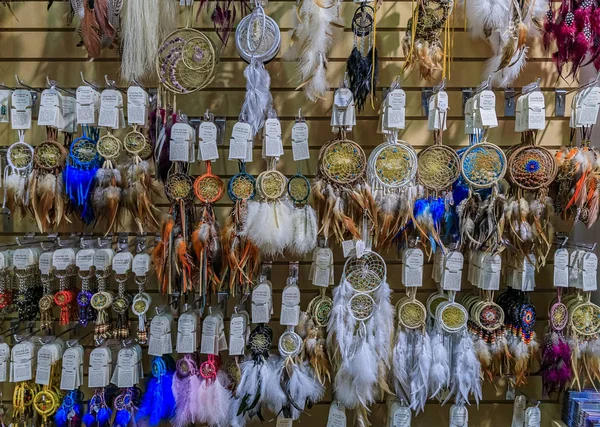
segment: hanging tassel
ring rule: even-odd
[[[263,63],[253,60],[244,71],[244,75],[246,79],[246,92],[244,102],[241,109],[241,116],[245,118],[245,122],[251,125],[254,137],[261,130],[264,125],[268,111],[272,108],[273,99],[270,90],[270,85],[271,81],[270,76]]]
[[[283,254],[284,250],[292,244],[294,234],[293,221],[293,206],[286,200],[281,201],[267,202],[248,201],[247,217],[244,227],[240,235],[249,239],[264,255],[272,257]]]
[[[415,338],[416,342],[413,348],[413,360],[415,360],[415,365],[409,373],[410,381],[410,408],[417,413],[424,410],[428,395],[428,387],[432,357],[432,352],[430,338],[428,334],[423,334],[417,333]]]
[[[175,402],[175,415],[172,421],[173,427],[185,427],[191,424],[195,424],[197,421],[195,416],[196,412],[196,406],[198,403],[197,395],[200,384],[200,380],[196,373],[195,369],[191,369],[182,376],[177,369],[172,382],[172,391]]]
[[[481,366],[474,349],[472,340],[468,333],[464,331],[455,344],[452,356],[453,357],[449,388],[450,392],[444,401],[445,404],[453,395],[457,403],[469,403],[469,395],[472,394],[477,404],[482,399]]]
[[[378,81],[379,68],[377,47],[372,47],[364,57],[355,45],[347,61],[347,68],[349,83],[349,87],[353,94],[356,105],[359,111],[363,111],[366,101],[369,95],[374,89]]]
[[[229,381],[225,373],[219,372],[214,380],[210,379],[205,379],[200,382],[197,394],[198,409],[203,413],[203,416],[197,416],[196,420],[202,423],[206,423],[210,426],[226,426],[229,420],[229,404],[231,397],[231,393],[228,389]]]
[[[544,341],[544,346],[542,354],[541,370],[544,388],[544,395],[548,396],[551,392],[561,392],[567,385],[570,381],[572,376],[571,363],[571,349],[564,337],[557,332],[553,331],[545,336]]]
[[[155,230],[159,227],[159,223],[155,216],[161,211],[152,203],[152,194],[156,194],[157,191],[153,183],[153,179],[150,173],[150,166],[148,162],[138,158],[138,162],[131,160],[129,164],[125,169],[126,183],[123,190],[123,207],[128,210],[135,222],[140,233],[149,230]]]

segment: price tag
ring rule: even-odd
[[[333,402],[330,407],[327,424],[327,427],[346,427],[346,418],[345,409],[342,405],[337,402]]]
[[[102,91],[100,99],[100,108],[98,122],[98,126],[108,128],[117,129],[121,126],[119,122],[120,116],[120,108],[122,108],[122,96],[118,91],[111,89],[106,89]]]
[[[283,415],[280,414],[277,419],[276,426],[277,427],[292,427],[293,421],[292,419],[288,418],[284,418]]]
[[[583,257],[582,264],[583,269],[582,274],[582,285],[584,291],[597,291],[597,269],[598,261],[597,257],[594,253],[590,252],[586,252]]]
[[[61,96],[55,89],[47,89],[42,92],[40,99],[40,105],[38,115],[38,126],[48,126],[56,128],[60,128],[64,122],[62,115]]]
[[[134,256],[132,263],[132,268],[133,272],[136,277],[146,276],[150,269],[150,265],[151,261],[149,255],[145,253],[141,253]]]
[[[92,88],[88,86],[79,86],[76,91],[76,116],[77,124],[86,125],[94,125],[96,122],[96,114],[99,106],[100,94]]]
[[[49,275],[52,268],[53,252],[45,252],[40,255],[39,260],[39,265],[40,273],[43,275]]]
[[[262,283],[254,288],[252,292],[252,322],[257,324],[260,323],[267,323],[270,321],[271,309],[271,303],[272,299],[271,294],[271,288],[267,283]]]
[[[31,128],[33,99],[31,92],[25,89],[15,89],[11,95],[11,127],[15,130],[26,130]]]
[[[344,259],[348,257],[352,254],[355,249],[355,241],[353,240],[342,241],[342,247]]]
[[[215,124],[209,121],[205,121],[200,124],[199,133],[199,151],[200,159],[204,161],[211,161],[215,160],[219,158],[217,146],[217,142],[218,130]]]
[[[568,267],[569,257],[568,250],[564,248],[560,248],[556,250],[554,257],[554,287],[569,287],[569,280]]]
[[[300,288],[296,285],[287,285],[282,292],[282,302],[280,322],[281,325],[290,326],[295,326],[299,324],[300,310]]]
[[[128,124],[131,126],[135,125],[146,126],[148,114],[148,94],[140,86],[130,86],[127,91],[127,116]]]
[[[403,282],[405,287],[421,287],[423,278],[423,262],[424,258],[423,253],[419,248],[412,248],[404,251],[402,268]]]
[[[121,252],[114,255],[112,262],[112,268],[115,273],[120,275],[124,275],[128,274],[131,269],[133,257],[131,253],[127,252]]]
[[[243,355],[246,343],[245,336],[246,336],[247,324],[246,318],[243,314],[239,313],[231,316],[230,325],[229,353],[231,355]]]

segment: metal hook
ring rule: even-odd
[[[17,86],[21,86],[32,91],[36,93],[39,93],[39,90],[30,86],[26,84],[19,78],[17,74],[15,74],[15,78],[17,85]]]
[[[62,88],[58,86],[55,80],[53,80],[49,79],[49,76],[46,76],[46,83],[48,87],[48,88],[58,90],[56,91],[61,91],[67,94],[72,96],[76,96],[75,92],[72,91],[67,89]]]
[[[92,88],[97,91],[101,90],[97,87],[99,86],[86,80],[84,77],[83,71],[80,71],[80,76],[83,83],[88,86]]]
[[[67,341],[66,344],[68,348],[72,347],[76,345],[82,340],[87,337],[91,335],[95,332],[94,330],[90,330],[90,331],[83,335],[83,336],[73,339]]]
[[[132,80],[134,84],[141,88],[141,89],[145,91],[144,92],[148,93],[148,90],[141,84],[139,82],[136,78],[133,78]]]
[[[40,332],[42,328],[38,328],[38,329],[31,331],[26,335],[21,336],[16,333],[13,334],[13,338],[17,344],[18,343],[19,343],[26,339],[27,339]]]
[[[107,88],[116,90],[124,94],[126,94],[126,91],[121,88],[119,88],[114,80],[110,80],[108,79],[108,75],[104,75],[104,77],[106,85]]]
[[[568,94],[575,92],[579,92],[590,87],[594,86],[600,82],[600,73],[597,73],[595,78],[587,83],[583,85],[576,88],[570,90],[565,93]]]

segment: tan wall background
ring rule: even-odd
[[[88,62],[86,52],[76,46],[80,37],[65,23],[69,3],[56,1],[48,12],[46,0],[28,0],[11,4],[16,18],[5,8],[0,9],[0,80],[12,87],[15,74],[33,87],[44,88],[46,75],[56,80],[61,87],[74,88],[80,84],[80,70],[92,82],[103,82],[105,73],[113,80],[117,77],[120,63],[115,51],[105,51],[95,62]],[[306,100],[303,92],[295,91],[294,64],[276,60],[266,66],[272,77],[271,89],[275,107],[282,123],[286,153],[278,168],[288,176],[296,172],[289,145],[291,128],[299,107],[306,117],[310,133],[311,160],[303,162],[302,169],[309,179],[313,178],[318,150],[330,137],[329,114],[334,92],[324,101],[314,104]],[[444,136],[444,143],[456,149],[469,144],[463,132],[462,88],[478,86],[485,60],[492,53],[485,43],[471,40],[465,30],[461,11],[455,14],[454,62],[447,90],[450,106],[448,129]],[[244,63],[236,54],[233,36],[222,54],[217,77],[207,89],[195,94],[177,97],[178,109],[192,117],[200,116],[208,107],[215,115],[227,117],[227,141],[245,94]],[[554,88],[569,86],[569,82],[558,79],[552,62],[538,41],[530,47],[528,65],[514,85],[518,88],[540,78],[546,100],[547,126],[537,137],[549,150],[556,150],[569,139],[568,117],[554,117]],[[380,60],[380,76],[377,105],[381,100],[381,87],[387,87],[400,71],[404,60],[401,43],[411,11],[411,1],[385,1],[377,14],[377,42]],[[509,426],[512,415],[512,400],[506,400],[507,381],[498,377],[493,384],[485,383],[483,403],[469,408],[470,426],[491,427]],[[432,85],[412,73],[402,83],[407,95],[407,126],[401,136],[419,151],[433,142],[421,109],[421,87]],[[352,45],[350,22],[356,6],[349,1],[341,5],[346,27],[339,36],[330,54],[328,74],[331,84],[341,81]],[[383,140],[375,131],[378,119],[377,111],[368,106],[359,116],[352,136],[368,153]],[[554,295],[551,282],[551,270],[547,267],[537,275],[537,287],[532,296],[538,314],[537,331],[542,335],[547,321],[547,307]],[[505,149],[519,142],[519,135],[514,133],[514,119],[504,116],[504,92],[496,89],[499,126],[490,132],[489,139]],[[266,11],[282,29],[282,55],[289,43],[295,8],[294,0],[269,1]],[[543,426],[549,426],[559,413],[557,396],[541,400],[541,377],[532,373],[526,386],[517,391],[541,402]],[[275,316],[272,323],[277,337],[284,328],[278,325],[278,313],[289,259],[274,260],[273,275]],[[430,401],[425,412],[412,421],[415,427],[447,426],[449,406],[440,407],[438,402]],[[326,425],[330,393],[294,426]],[[387,253],[388,275],[395,302],[403,292],[400,282],[400,262],[395,253]],[[3,220],[0,231],[5,240],[36,228],[31,220]],[[310,259],[301,260],[300,280],[303,307],[319,292],[307,283]],[[237,172],[237,164],[227,161],[227,147],[212,169],[226,181]],[[209,15],[205,13],[193,26],[204,31],[218,44]],[[424,301],[436,288],[430,278],[431,264],[425,271],[426,283],[417,295]],[[384,426],[385,405],[379,404],[372,408],[371,420],[374,426]],[[17,140],[16,132],[3,125],[0,129],[0,145],[7,146]],[[35,126],[26,135],[26,141],[34,145],[45,139],[45,130]],[[248,171],[256,175],[265,167],[260,158],[261,143],[255,146],[254,160]],[[233,205],[227,197],[218,203],[217,214],[223,219]],[[2,386],[4,404],[11,404],[12,386],[6,383]],[[336,275],[339,276],[343,263],[340,251],[336,248]],[[163,300],[154,286],[149,286],[154,302],[160,304]],[[76,223],[63,232],[83,231],[82,226]],[[164,197],[156,203],[166,212],[169,205]],[[92,349],[92,342],[87,338],[86,349]],[[156,86],[156,81],[146,81],[148,87]],[[130,225],[125,225],[125,231],[135,231]],[[201,172],[197,163],[193,172]],[[470,285],[463,283],[463,289],[467,291]],[[181,15],[180,26],[186,21]]]

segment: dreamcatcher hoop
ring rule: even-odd
[[[507,168],[507,161],[503,150],[494,144],[487,142],[480,142],[469,147],[462,153],[461,160],[461,175],[468,185],[474,188],[481,189],[491,188],[499,182],[505,175]]]
[[[365,322],[371,318],[374,312],[375,306],[376,305],[375,301],[369,294],[360,292],[355,294],[348,300],[348,309],[351,316],[357,321],[361,322]]]
[[[503,309],[497,304],[491,301],[481,301],[476,303],[472,310],[474,315],[472,317],[477,324],[477,326],[489,332],[493,332],[499,329],[503,326],[505,317]]]
[[[250,14],[245,16],[239,23],[236,29],[235,39],[236,41],[236,48],[239,55],[245,62],[249,63],[253,60],[264,63],[271,61],[277,54],[280,48],[281,42],[281,37],[280,30],[276,22],[272,18],[265,14],[263,7],[257,1],[255,9]]]
[[[449,188],[457,180],[461,173],[461,160],[454,150],[446,146],[439,144],[435,144],[420,152],[418,156],[417,171],[418,182],[426,188],[433,191],[441,191]]]
[[[49,172],[62,169],[66,165],[67,153],[65,148],[54,140],[46,140],[41,143],[34,149],[33,162],[35,168],[47,171]]]
[[[33,165],[34,152],[34,148],[30,145],[24,142],[15,142],[8,148],[6,156],[7,156],[7,162],[11,169],[18,172],[30,170]]]
[[[578,334],[584,336],[590,336],[598,334],[600,331],[600,307],[590,302],[585,302],[575,306],[575,307],[570,314],[569,319],[569,323],[572,329]]]
[[[443,330],[449,333],[454,333],[459,331],[466,327],[469,318],[467,310],[461,304],[454,302],[447,302],[439,305],[436,311],[436,318]]]
[[[564,303],[558,301],[552,305],[550,309],[549,318],[552,328],[557,331],[563,331],[569,323],[569,315],[567,307]]]
[[[508,175],[510,182],[525,190],[537,190],[548,187],[556,177],[558,169],[554,156],[548,150],[543,147],[529,144],[525,144],[511,152],[508,162]]]
[[[228,183],[228,195],[233,202],[244,201],[253,199],[256,193],[256,181],[254,177],[246,172],[244,163],[240,163],[240,172],[231,178]]]
[[[368,251],[359,258],[355,255],[348,258],[344,265],[342,277],[354,291],[370,293],[376,291],[386,279],[387,269],[384,259],[376,252]]]
[[[258,177],[256,182],[256,186],[261,196],[266,199],[272,201],[280,199],[285,194],[287,187],[287,178],[280,172],[276,170],[269,170],[261,173]]]
[[[426,303],[428,317],[435,320],[435,314],[438,307],[441,304],[448,301],[448,297],[444,294],[439,292],[437,292],[430,295],[427,300]]]
[[[176,30],[167,36],[163,41],[158,51],[156,63],[157,74],[162,84],[174,94],[185,94],[195,92],[208,86],[214,80],[218,56],[217,52],[212,42],[204,33],[189,27]]]
[[[319,153],[318,171],[329,180],[335,183],[344,185],[351,184],[361,179],[365,179],[366,169],[366,156],[361,146],[355,142],[342,137],[342,138],[330,141],[322,147]]]
[[[292,201],[296,204],[302,204],[306,202],[310,195],[311,190],[311,186],[309,180],[302,174],[298,173],[290,178],[287,183],[287,191],[288,195]]]
[[[323,295],[318,302],[316,302],[312,310],[312,317],[317,327],[325,327],[328,325],[331,314],[331,311],[333,307],[333,301],[329,296]]]
[[[248,345],[253,355],[268,355],[269,351],[271,347],[273,337],[273,333],[271,329],[268,325],[264,324],[259,324],[250,334],[249,341]]]
[[[177,172],[169,175],[165,183],[165,194],[171,203],[183,201],[184,202],[189,202],[193,199],[194,193],[194,184],[190,176],[184,173]]]
[[[370,155],[368,161],[368,168],[367,172],[371,186],[379,185],[388,188],[397,188],[402,187],[414,180],[417,173],[417,156],[413,148],[403,141],[397,142],[385,142],[374,149]]]
[[[206,173],[196,178],[193,185],[195,195],[202,203],[209,204],[215,203],[222,198],[224,190],[224,185],[222,180],[216,175],[212,174],[212,169],[211,162],[208,160],[206,167]]]
[[[69,158],[74,165],[83,169],[88,169],[97,165],[100,163],[100,157],[96,148],[96,141],[87,137],[81,137],[74,140],[71,144],[69,151]]]
[[[122,143],[119,139],[109,132],[98,140],[96,147],[97,152],[107,161],[112,161],[117,159],[120,153]]]
[[[425,306],[419,301],[414,298],[406,298],[398,305],[397,312],[398,320],[404,328],[412,330],[422,328],[425,326],[427,315]]]
[[[295,358],[302,352],[303,348],[303,340],[297,333],[292,330],[287,330],[279,337],[278,347],[280,354],[283,358]]]
[[[124,149],[130,154],[137,156],[143,151],[146,145],[146,137],[140,132],[136,128],[126,135],[123,139],[122,144]]]

